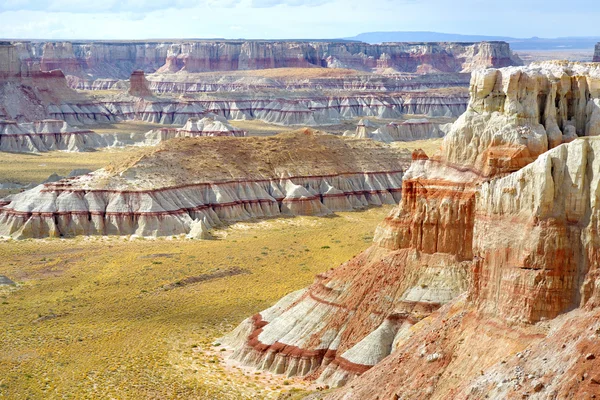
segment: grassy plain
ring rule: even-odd
[[[0,242],[0,273],[19,283],[17,288],[0,287],[0,398],[21,399],[70,399],[103,398],[127,399],[158,398],[240,399],[276,398],[281,391],[303,386],[297,381],[236,370],[228,375],[211,348],[214,341],[248,316],[268,307],[285,294],[310,284],[315,275],[348,260],[370,245],[375,227],[390,210],[389,206],[356,213],[343,213],[331,218],[302,217],[238,224],[215,233],[219,240],[209,241],[172,240],[131,240],[123,238],[81,238],[66,240],[33,240]],[[181,286],[192,277],[218,277]],[[241,268],[245,273],[232,276],[220,272]]]

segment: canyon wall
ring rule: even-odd
[[[155,123],[184,125],[189,117],[201,118],[208,115],[213,114],[232,120],[258,119],[272,124],[312,126],[335,124],[347,119],[358,117],[398,118],[405,114],[423,114],[433,116],[457,116],[466,108],[467,98],[460,93],[453,95],[440,95],[422,92],[409,92],[389,94],[366,94],[291,98],[293,99],[259,97],[252,99],[227,99],[213,98],[176,100],[156,98],[127,98],[116,100],[75,102],[49,105],[46,110],[50,118],[64,120],[73,125],[92,123],[112,122],[124,120],[139,120]]]
[[[133,70],[143,70],[147,72],[170,73],[182,71],[190,72],[229,71],[287,67],[299,68],[328,67],[356,69],[366,71],[389,69],[399,72],[427,73],[436,72],[468,72],[481,67],[500,67],[520,64],[520,60],[511,52],[508,44],[503,42],[459,43],[390,43],[375,45],[358,42],[199,41],[179,42],[15,42],[22,61],[27,64],[39,63],[41,71],[60,69],[67,75],[79,77],[83,81],[93,81],[99,78],[126,79]],[[76,86],[85,85],[75,80],[71,83]]]
[[[512,378],[490,375],[474,389],[471,385],[488,371],[531,345],[539,352],[549,330],[535,323],[552,320],[553,329],[568,329],[565,320],[557,317],[572,310],[583,313],[582,322],[593,321],[593,309],[598,303],[597,235],[597,152],[600,148],[596,138],[573,140],[579,136],[596,135],[600,97],[600,67],[590,64],[551,62],[518,68],[492,69],[473,73],[469,107],[446,135],[440,153],[431,159],[418,150],[413,153],[413,163],[403,178],[401,203],[377,229],[374,246],[347,263],[317,277],[312,287],[289,295],[274,306],[248,319],[222,341],[240,363],[283,374],[304,376],[330,386],[341,386],[360,375],[356,381],[328,397],[339,399],[404,398],[467,398],[486,384]],[[570,379],[551,380],[561,374],[540,363],[537,378],[547,372],[547,379],[539,387],[530,377],[528,395],[548,396],[545,386],[555,386],[557,391],[572,390]],[[561,346],[550,340],[544,356],[549,357]],[[525,384],[521,375],[511,387],[518,391]],[[590,387],[578,384],[575,393]],[[565,351],[562,356],[582,359]]]
[[[322,77],[314,76],[310,77],[294,76],[293,71],[289,71],[288,76],[263,78],[259,73],[254,73],[250,76],[238,73],[199,74],[189,73],[184,74],[172,73],[153,74],[148,76],[150,88],[157,93],[187,93],[249,91],[282,90],[288,91],[307,90],[324,90],[377,92],[420,91],[437,88],[448,87],[467,87],[470,80],[470,73],[418,74],[399,74],[386,76],[377,74],[364,74],[360,73],[337,76]],[[93,90],[118,88],[122,81],[115,80],[97,80],[87,86],[72,86],[79,89],[89,89]]]
[[[31,121],[43,119],[48,117],[46,106],[51,103],[58,104],[67,101],[80,101],[84,98],[68,87],[64,74],[60,71],[42,72],[39,68],[39,64],[33,63],[29,64],[22,62],[22,55],[19,48],[7,42],[0,42],[0,118],[21,121]]]

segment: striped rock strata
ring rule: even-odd
[[[388,76],[372,74],[361,74],[347,70],[339,70],[338,75],[321,77],[318,69],[300,70],[305,73],[312,72],[307,78],[295,76],[298,72],[294,69],[283,68],[266,72],[257,71],[211,74],[207,73],[197,74],[190,73],[182,74],[152,74],[148,76],[150,89],[158,93],[180,93],[227,92],[281,90],[293,91],[302,90],[314,90],[368,92],[382,92],[421,91],[431,89],[449,87],[464,87],[469,85],[470,74],[466,73],[425,75],[421,74],[403,74]],[[112,82],[96,80],[92,85],[84,86],[77,81],[79,89],[97,90],[117,88],[120,81],[112,79]],[[262,74],[276,75],[266,77]],[[70,82],[72,86],[76,83]]]
[[[190,99],[185,101],[156,98],[112,100],[76,103],[65,103],[58,105],[49,105],[47,111],[51,118],[64,120],[74,125],[78,124],[110,122],[125,120],[139,120],[155,123],[184,125],[189,117],[202,117],[210,113],[219,115],[232,120],[245,120],[258,119],[272,124],[312,126],[335,124],[347,119],[362,116],[384,118],[398,118],[405,114],[426,114],[434,116],[458,115],[465,109],[467,100],[464,95],[439,96],[422,93],[398,93],[386,95],[354,95],[323,97],[279,99],[266,98],[246,99]]]
[[[78,152],[107,147],[138,146],[154,146],[165,140],[182,137],[222,136],[239,137],[245,136],[246,132],[233,127],[223,117],[213,116],[200,119],[191,117],[182,128],[160,128],[144,133],[112,133],[100,135],[93,131],[71,127],[63,120],[44,120],[27,123],[18,123],[14,121],[0,120],[0,151],[34,153],[60,150]]]
[[[399,201],[401,181],[406,160],[404,153],[370,141],[343,139],[330,135],[318,134],[308,131],[269,138],[195,138],[173,139],[129,163],[97,171],[91,174],[40,186],[13,196],[0,207],[0,236],[10,236],[15,238],[86,235],[136,235],[143,236],[192,235],[200,238],[206,230],[223,223],[284,215],[325,215],[337,211],[348,211],[372,205],[394,204]]]
[[[269,309],[246,320],[222,342],[234,349],[234,358],[245,364],[283,374],[305,376],[332,386],[340,386],[364,372],[354,383],[329,397],[339,399],[401,398],[468,398],[468,391],[461,392],[492,365],[545,338],[546,328],[531,324],[552,319],[557,330],[565,327],[559,316],[577,307],[594,308],[598,303],[597,217],[598,141],[570,143],[577,135],[595,134],[599,96],[600,69],[592,64],[544,63],[522,68],[493,69],[474,73],[471,82],[471,98],[467,112],[452,126],[438,155],[430,159],[422,152],[415,151],[410,169],[404,174],[401,205],[377,228],[374,246],[349,262],[318,277],[312,287],[290,295]],[[510,327],[516,323],[524,324],[522,329]]]
[[[373,45],[357,42],[294,42],[272,41],[208,41],[120,42],[33,42],[14,42],[24,63],[40,65],[42,71],[60,69],[66,74],[93,80],[97,78],[127,78],[133,70],[156,71],[170,73],[175,72],[230,71],[290,67],[310,67],[347,68],[368,71],[389,69],[404,72],[436,71],[441,72],[469,72],[480,67],[502,67],[510,65],[520,65],[520,60],[511,52],[508,44],[503,42],[461,43],[392,43]]]
[[[103,137],[92,131],[70,127],[65,121],[57,120],[44,120],[27,123],[18,123],[15,121],[0,120],[0,151],[15,152],[30,152],[34,153],[58,150],[71,151],[83,151],[94,148],[105,147],[106,143]]]

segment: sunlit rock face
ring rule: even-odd
[[[561,348],[545,328],[534,324],[550,320],[554,329],[569,329],[562,316],[575,310],[580,314],[569,317],[593,322],[590,312],[598,303],[597,217],[598,143],[595,138],[575,138],[597,134],[600,68],[593,64],[550,62],[525,67],[484,70],[472,74],[470,106],[445,136],[440,153],[430,158],[420,151],[413,152],[413,163],[403,177],[402,202],[378,227],[373,247],[347,263],[318,277],[311,287],[286,297],[273,307],[246,320],[224,342],[235,350],[234,358],[247,365],[290,375],[302,375],[334,387],[357,379],[330,398],[410,398],[416,396],[436,398],[468,398],[477,379],[490,368],[529,346],[547,356]],[[560,373],[546,366],[540,369],[550,377]],[[554,386],[559,392],[567,387],[564,379]],[[541,350],[548,336],[548,349]]]

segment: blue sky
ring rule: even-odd
[[[120,0],[0,0],[0,38],[93,39],[205,38],[219,37],[230,38],[268,39],[285,38],[332,38],[353,36],[360,33],[375,31],[432,31],[450,33],[496,35],[519,37],[600,36],[600,0],[405,0]]]

